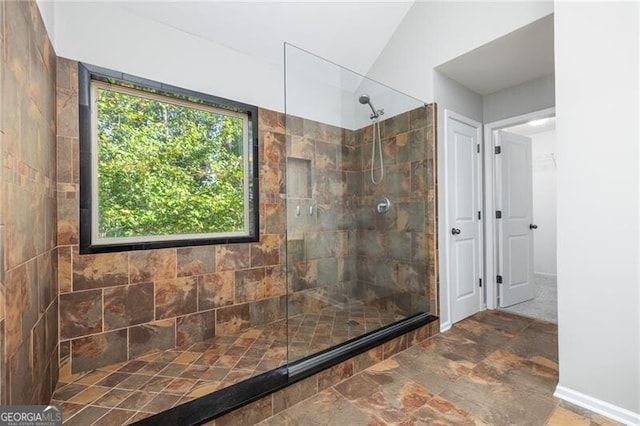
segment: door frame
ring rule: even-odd
[[[444,250],[440,251],[440,257],[444,262],[441,269],[444,273],[441,277],[441,283],[446,291],[446,297],[441,298],[441,310],[445,310],[447,321],[440,324],[440,332],[448,330],[452,325],[452,293],[450,275],[449,260],[449,252],[451,244],[449,237],[449,230],[451,227],[449,221],[449,188],[450,184],[447,179],[442,179],[443,210],[444,218],[441,222],[444,226],[441,228],[441,234],[444,238]],[[479,209],[482,213],[482,220],[478,220],[478,235],[479,239],[478,244],[479,248],[478,255],[479,274],[483,284],[478,310],[484,310],[486,306],[486,293],[484,261],[484,228],[482,225],[484,221],[483,200],[483,159],[481,153],[478,157],[477,185]],[[482,152],[483,146],[483,124],[449,109],[444,109],[444,147],[443,151],[444,155],[442,171],[444,177],[448,174],[449,144],[447,138],[450,118],[476,128],[476,137]],[[442,307],[442,301],[446,303]]]
[[[484,252],[486,281],[485,289],[486,309],[495,309],[499,308],[498,297],[498,285],[495,277],[497,276],[499,255],[498,250],[498,229],[495,218],[496,204],[496,188],[497,180],[496,155],[494,151],[495,143],[495,133],[499,130],[509,127],[522,124],[532,120],[546,118],[555,116],[555,106],[544,109],[484,124],[484,174],[483,178],[484,184],[483,212],[484,224],[485,241]]]

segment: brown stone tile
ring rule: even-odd
[[[269,298],[250,303],[250,321],[252,326],[257,326],[273,322],[285,318],[286,314],[286,297],[276,297],[274,298]]]
[[[430,351],[441,354],[451,353],[455,353],[473,363],[478,363],[487,357],[495,350],[494,346],[483,345],[458,334],[449,333],[445,333],[438,335],[432,337],[419,343],[420,346]]]
[[[104,326],[105,330],[115,329],[152,321],[155,319],[154,306],[154,287],[153,283],[138,284],[108,288],[104,290]]]
[[[248,268],[250,265],[251,256],[249,244],[235,244],[231,245],[217,245],[215,251],[215,264],[216,271],[231,271]]]
[[[58,198],[57,202],[58,206],[57,234],[58,244],[62,246],[78,244],[79,238],[79,233],[78,229],[79,217],[78,200],[72,199],[64,199]]]
[[[142,385],[138,390],[144,392],[157,393],[162,391],[173,379],[172,377],[155,376]]]
[[[397,355],[390,359],[397,364],[397,372],[414,381],[425,386],[431,393],[438,394],[448,387],[452,381],[469,372],[476,365],[456,354],[448,354],[442,355],[428,351],[418,346],[414,346]]]
[[[302,404],[298,404],[286,410],[279,413],[260,424],[263,425],[302,424],[317,424],[320,418],[323,424],[332,425],[383,425],[382,421],[371,417],[357,408],[333,390],[326,390],[308,399]]]
[[[92,424],[99,419],[109,411],[109,408],[100,407],[86,406],[85,408],[74,415],[74,416],[67,420],[65,420],[65,425],[80,426],[86,426]]]
[[[127,330],[119,330],[100,334],[76,339],[72,341],[71,350],[71,357],[72,373],[95,369],[99,367],[124,361],[127,359]]]
[[[268,131],[260,131],[261,142],[260,144],[262,155],[261,161],[277,163],[283,162],[285,158],[285,137],[284,133],[279,133]]]
[[[189,314],[197,311],[197,278],[193,277],[188,277],[169,280],[156,281],[155,301],[156,305],[156,319],[169,318]]]
[[[522,390],[512,385],[506,384],[486,375],[473,371],[467,375],[461,377],[444,390],[440,396],[449,401],[461,409],[489,424],[511,424],[515,422],[524,425],[538,425],[551,414],[556,404],[552,397],[542,397],[537,394]]]
[[[128,392],[128,397],[123,400],[118,404],[118,408],[133,410],[136,410],[145,405],[154,398],[156,394],[150,392],[140,391],[134,391],[132,392]]]
[[[316,377],[309,377],[298,382],[284,389],[273,394],[273,408],[274,414],[284,410],[316,394],[317,392],[317,381]]]
[[[489,325],[477,321],[473,318],[455,324],[447,333],[455,334],[484,345],[489,346],[500,346],[506,343],[516,335],[510,332],[496,329]]]
[[[60,294],[60,338],[67,339],[97,333],[102,331],[103,322],[102,311],[102,289]]]
[[[51,405],[55,405],[61,408],[62,412],[63,421],[65,422],[82,409],[85,408],[85,404],[79,404],[67,402],[63,402],[55,400],[51,400]]]
[[[176,318],[176,346],[183,346],[208,339],[209,339],[215,336],[215,310],[208,310],[210,311],[201,312]]]
[[[278,264],[280,261],[280,248],[283,243],[283,234],[265,234],[261,236],[261,241],[258,243],[251,244],[251,266],[254,267],[274,265]]]
[[[566,401],[561,400],[548,420],[547,425],[578,425],[585,424],[601,426],[621,426],[622,424],[605,417],[601,415],[575,405]],[[571,421],[577,421],[574,423]]]
[[[58,285],[60,294],[64,293],[71,292],[72,275],[71,252],[71,247],[58,247]]]
[[[353,363],[351,360],[347,360],[330,368],[319,373],[317,377],[318,389],[321,390],[333,385],[353,375]]]
[[[151,379],[148,375],[136,374],[128,374],[128,377],[114,386],[117,388],[124,389],[132,391],[140,389],[143,386]]]
[[[179,401],[180,397],[176,395],[171,395],[159,394],[152,399],[148,404],[144,406],[141,410],[142,411],[153,413],[157,413],[168,409],[172,407]]]
[[[128,283],[128,262],[126,253],[116,253],[85,255],[80,255],[75,247],[73,253],[73,290],[75,291],[123,285]]]
[[[196,379],[192,379],[181,377],[173,380],[163,389],[163,394],[170,394],[183,395],[189,392],[191,388],[195,385],[198,380]]]
[[[393,339],[383,344],[384,357],[387,358],[406,349],[407,349],[407,338],[406,334],[401,336]]]
[[[226,335],[241,331],[250,327],[250,309],[249,304],[241,304],[227,307],[223,307],[216,310],[216,331],[217,335]]]
[[[209,274],[215,272],[215,249],[210,246],[204,246],[200,247],[193,247],[177,248],[177,276],[182,277]]]
[[[111,389],[93,402],[92,405],[100,406],[105,407],[114,407],[121,403],[125,399],[131,395],[131,392],[125,390],[117,389]]]
[[[91,426],[106,426],[121,425],[126,424],[129,418],[133,417],[136,413],[136,411],[131,410],[113,409],[106,414]]]
[[[278,266],[265,267],[265,297],[283,296],[286,294],[285,271],[284,265],[276,265]]]
[[[258,118],[259,118],[258,126],[260,130],[265,130],[271,131],[277,133],[285,133],[285,115],[282,113],[267,109],[259,108]]]
[[[52,399],[61,401],[65,401],[70,399],[77,394],[86,389],[89,386],[76,383],[71,383],[57,389],[53,394]]]
[[[101,371],[97,370],[84,375],[79,379],[75,381],[76,384],[80,384],[91,385],[95,384],[101,381],[111,374],[105,371]]]
[[[231,425],[229,426],[255,424],[269,417],[273,414],[272,400],[272,396],[270,395],[216,419],[214,423],[218,426]]]
[[[198,310],[205,310],[233,304],[235,283],[235,271],[224,271],[198,277]]]
[[[497,350],[475,367],[474,371],[489,376],[507,384],[512,384],[516,386],[520,389],[527,390],[531,392],[538,392],[544,395],[552,395],[557,384],[558,374],[558,370],[529,360],[509,352],[501,350]]]
[[[175,338],[176,324],[174,319],[157,321],[132,327],[129,330],[129,340],[128,344],[129,350],[129,357],[132,358],[148,353],[175,347]]]
[[[69,399],[70,402],[89,405],[90,404],[108,392],[109,392],[109,388],[98,386],[90,386],[85,389]]]
[[[439,424],[464,425],[474,426],[486,424],[476,417],[459,408],[450,402],[438,396],[435,396],[419,409],[412,413],[412,418],[420,424]]]
[[[373,417],[379,418],[387,424],[401,424],[410,420],[410,416],[417,410],[425,406],[432,396],[425,387],[391,371],[378,372],[374,371],[367,371],[336,386],[335,389],[363,411]]]
[[[137,283],[161,280],[169,280],[177,278],[177,255],[175,249],[164,249],[160,250],[156,250],[134,251],[129,253],[129,274],[131,283]]]

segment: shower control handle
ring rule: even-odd
[[[459,235],[461,232],[461,230],[457,228],[452,228],[451,232],[453,236],[454,235]]]

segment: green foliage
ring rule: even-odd
[[[244,222],[243,173],[243,119],[220,114],[213,111],[186,107],[109,90],[98,89],[98,172],[99,232],[101,237],[155,236],[162,235],[212,233],[242,231]]]

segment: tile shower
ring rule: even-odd
[[[11,30],[31,41],[32,62],[23,66],[32,80],[38,76],[42,90],[31,90],[26,97],[50,96],[52,104],[37,129],[51,145],[37,151],[40,164],[29,165],[29,134],[13,140],[3,136],[3,194],[0,228],[4,257],[20,252],[14,232],[28,233],[17,217],[28,217],[30,209],[41,213],[29,223],[42,224],[46,244],[24,258],[17,268],[2,269],[2,292],[8,308],[0,310],[0,342],[6,349],[0,363],[3,403],[47,403],[57,383],[52,402],[64,403],[66,417],[86,415],[85,421],[108,413],[115,423],[137,420],[344,342],[423,311],[437,316],[435,137],[435,105],[423,106],[414,100],[392,110],[404,95],[362,83],[371,94],[390,99],[380,123],[385,172],[382,183],[374,186],[369,179],[373,131],[369,121],[328,124],[296,109],[294,101],[287,100],[287,114],[263,109],[259,110],[260,242],[255,243],[82,255],[78,251],[79,148],[77,62],[55,56],[34,3],[2,3],[3,16],[21,16],[21,28]],[[317,391],[438,331],[436,322],[416,329],[298,383],[314,381]],[[45,204],[34,209],[12,201],[10,176],[17,176],[13,169],[24,170],[28,178],[17,181],[49,190],[51,197],[37,195]],[[6,92],[20,87],[18,54],[9,49],[10,61],[2,63],[3,103],[11,101]],[[39,313],[28,306],[10,306],[20,288],[40,304]],[[3,130],[13,123],[37,123],[29,112],[19,119],[4,112]],[[375,213],[374,204],[382,195],[392,199],[391,211],[383,215]],[[26,389],[14,379],[33,372]],[[275,394],[289,401],[290,391],[284,389]],[[352,115],[360,113],[356,92]],[[22,154],[10,155],[13,142]],[[14,330],[21,315],[23,331]],[[15,20],[3,19],[3,35],[9,22]],[[7,47],[16,40],[4,36]]]

